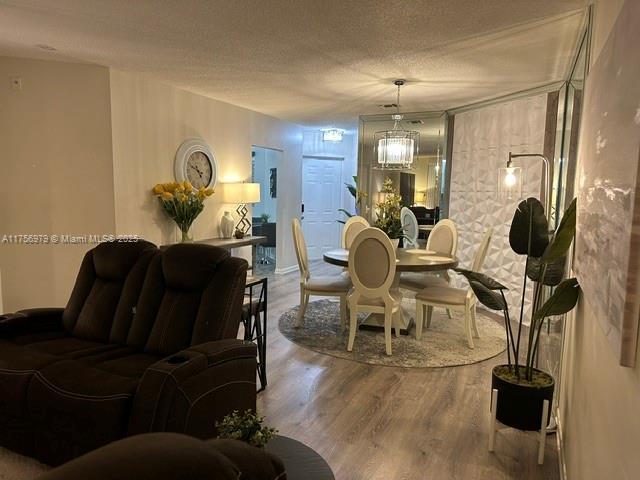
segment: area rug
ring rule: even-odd
[[[369,364],[412,368],[443,367],[472,364],[491,358],[503,352],[506,348],[504,327],[497,322],[477,311],[477,325],[482,338],[474,339],[475,349],[469,349],[463,331],[464,315],[453,313],[453,319],[448,318],[445,311],[441,309],[434,309],[431,326],[428,330],[425,325],[421,340],[415,340],[415,327],[411,328],[410,335],[392,336],[392,357],[385,354],[384,333],[375,331],[359,330],[356,334],[353,351],[347,352],[348,330],[341,328],[339,317],[339,304],[331,300],[324,299],[308,303],[304,324],[301,328],[295,328],[298,306],[287,311],[279,318],[279,330],[286,338],[299,345],[320,353]],[[412,301],[406,300],[402,303],[405,311],[414,312],[415,305]]]

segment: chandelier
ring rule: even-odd
[[[411,169],[415,160],[417,159],[419,151],[419,132],[403,129],[400,123],[404,116],[400,112],[400,88],[405,84],[404,80],[397,80],[393,83],[397,86],[396,114],[392,115],[394,122],[393,128],[390,130],[374,132],[374,150],[377,157],[378,168],[385,169],[395,169],[402,170]]]

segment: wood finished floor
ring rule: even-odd
[[[508,429],[497,433],[495,454],[487,452],[490,376],[492,366],[506,361],[506,354],[474,365],[439,369],[410,369],[367,365],[323,355],[298,346],[282,336],[276,326],[282,313],[298,303],[298,272],[284,275],[269,274],[268,383],[267,389],[258,395],[258,410],[281,434],[296,438],[318,451],[329,463],[338,480],[412,480],[416,479],[445,480],[559,479],[556,435],[548,435],[544,466],[536,464],[537,436]],[[315,261],[312,270],[317,274],[338,273],[338,268]]]

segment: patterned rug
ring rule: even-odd
[[[304,324],[301,328],[294,327],[299,307],[294,307],[283,314],[279,320],[279,329],[286,338],[297,344],[317,352],[340,358],[376,365],[417,368],[432,367],[443,367],[472,364],[491,358],[503,352],[506,348],[504,327],[478,310],[477,317],[477,325],[482,338],[474,339],[475,349],[469,349],[463,332],[464,315],[453,313],[453,318],[449,319],[444,309],[434,309],[431,326],[428,330],[425,325],[421,340],[415,340],[415,327],[411,328],[410,335],[402,335],[397,339],[393,333],[392,342],[392,357],[385,354],[384,333],[375,331],[359,330],[356,334],[353,351],[347,352],[348,330],[340,328],[339,313],[339,304],[333,300],[324,299],[308,303]],[[402,302],[406,313],[415,311],[413,300],[409,299]]]

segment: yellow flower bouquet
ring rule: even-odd
[[[193,222],[202,211],[204,207],[204,200],[215,192],[212,188],[204,188],[196,189],[187,181],[182,182],[173,182],[157,184],[153,189],[153,193],[159,200],[165,212],[175,221],[182,233],[182,241],[190,241],[189,230]]]

